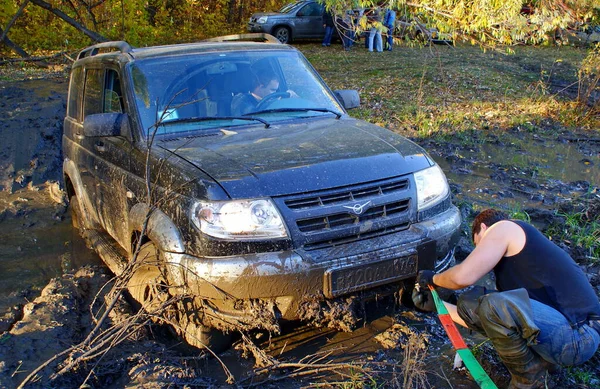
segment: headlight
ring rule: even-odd
[[[257,19],[257,23],[262,24],[263,24],[267,22],[268,18],[267,16],[262,16]]]
[[[426,208],[437,204],[445,198],[449,192],[449,188],[445,176],[439,166],[436,165],[420,171],[414,174],[417,190],[418,206],[418,210],[421,211]]]
[[[280,215],[273,203],[267,199],[214,202],[197,202],[193,208],[191,217],[193,222],[203,233],[217,238],[241,240],[250,240],[279,238],[288,237],[287,232]]]

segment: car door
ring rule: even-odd
[[[308,3],[297,11],[295,21],[296,30],[294,36],[295,39],[311,38],[321,38],[324,36],[325,30],[323,23],[324,6],[315,2],[313,3]]]
[[[101,224],[108,233],[125,248],[128,248],[129,242],[127,219],[128,209],[128,189],[127,185],[131,175],[128,173],[132,147],[132,142],[128,133],[121,136],[94,137],[89,140],[89,147],[91,151],[90,165],[89,169],[94,181],[94,192],[93,199]],[[90,100],[90,110],[84,110],[84,113],[124,113],[124,101],[123,90],[118,69],[114,68],[103,68],[93,75],[95,82],[93,86],[93,104]]]
[[[86,111],[96,113],[90,101],[96,99],[98,91],[98,69],[79,67],[75,67],[72,72],[70,84],[67,112],[64,123],[63,146],[63,152],[66,157],[65,161],[72,161],[76,170],[71,178],[75,183],[76,193],[80,206],[84,207],[92,222],[98,222],[98,217],[95,206],[95,181],[93,173],[93,144],[91,139],[83,135],[83,122]],[[86,97],[87,92],[87,103],[85,103]]]

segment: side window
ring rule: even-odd
[[[118,74],[115,70],[108,69],[105,76],[104,93],[104,107],[103,112],[108,113],[123,113],[123,102],[120,82]]]
[[[317,3],[310,3],[303,7],[298,13],[299,15],[304,16],[320,16],[322,11],[321,6]]]
[[[83,94],[83,67],[78,67],[73,70],[71,76],[69,93],[68,97],[67,116],[75,119],[80,121],[81,115],[81,98]]]
[[[99,69],[87,69],[85,73],[84,105],[83,118],[84,118],[88,115],[101,113],[103,108],[102,105],[103,71]]]

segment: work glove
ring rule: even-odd
[[[435,312],[435,303],[431,291],[427,288],[420,288],[414,287],[412,294],[412,300],[416,308],[423,311],[430,312]]]
[[[430,285],[432,286],[436,286],[433,281],[433,277],[436,273],[434,271],[430,270],[421,270],[418,274],[416,281],[419,285],[421,289],[426,290],[428,290],[428,286]]]

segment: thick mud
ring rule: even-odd
[[[113,347],[107,355],[83,362],[67,372],[61,371],[77,354],[51,361],[40,370],[38,380],[31,380],[26,387],[37,388],[122,388],[229,387],[228,374],[239,387],[294,388],[311,386],[332,387],[393,387],[476,388],[476,384],[462,367],[455,368],[455,355],[442,327],[433,315],[420,313],[398,303],[401,295],[371,302],[360,309],[361,320],[348,323],[345,319],[349,310],[355,310],[353,301],[324,310],[321,302],[307,302],[304,307],[314,324],[284,323],[278,336],[260,332],[243,335],[253,347],[241,340],[218,358],[180,344],[168,329],[155,325],[147,326],[133,332],[131,338]],[[44,79],[0,83],[2,115],[0,119],[0,372],[0,387],[15,388],[35,369],[67,348],[84,340],[91,329],[99,311],[89,307],[103,301],[110,277],[95,254],[87,249],[71,226],[67,205],[60,187],[61,175],[60,139],[65,109],[67,78],[63,75]],[[553,211],[586,210],[588,220],[600,220],[600,141],[590,135],[569,132],[554,123],[548,122],[498,133],[475,132],[441,140],[418,140],[443,167],[451,183],[455,204],[459,205],[465,221],[472,217],[475,206],[498,206],[508,209],[524,209],[541,229],[564,222]],[[499,387],[506,387],[509,377],[489,343],[479,336],[463,331],[466,341]],[[558,242],[581,264],[600,296],[599,264],[590,261],[589,255],[566,242]],[[575,383],[573,374],[564,369],[554,376],[560,387],[600,387],[600,382]],[[107,325],[132,318],[132,310],[122,298]],[[596,377],[600,376],[600,358],[597,354],[584,368]],[[458,250],[459,259],[464,258],[472,248],[466,233]],[[313,368],[324,364],[338,364],[339,369]]]

